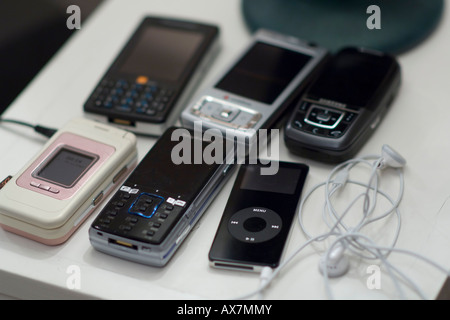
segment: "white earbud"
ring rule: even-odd
[[[319,269],[322,274],[325,275],[325,267],[327,272],[327,277],[334,278],[342,276],[348,272],[349,268],[349,259],[344,253],[345,249],[339,242],[332,250],[328,255],[326,254],[322,256],[319,262]]]
[[[397,152],[389,146],[387,145],[383,145],[382,150],[382,159],[379,165],[379,168],[382,169],[386,167],[400,168],[406,165],[406,160]]]

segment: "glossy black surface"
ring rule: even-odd
[[[171,134],[178,128],[172,127],[166,131],[133,171],[120,188],[100,213],[92,225],[96,230],[151,244],[161,244],[179,220],[196,201],[201,202],[198,199],[223,162],[208,164],[203,161],[194,163],[194,150],[203,150],[211,143],[194,138],[193,130],[179,129],[187,135],[181,135],[177,138]],[[178,164],[175,158],[179,155],[178,150],[182,141],[186,142],[184,151],[187,152],[190,147],[192,157],[185,158],[187,163]]]
[[[287,240],[300,198],[303,187],[309,168],[303,164],[283,162],[279,162],[279,169],[277,174],[272,176],[259,175],[261,165],[243,164],[239,172],[224,212],[212,246],[209,255],[210,260],[225,263],[231,263],[249,266],[265,266],[276,267],[279,263],[285,244]],[[269,180],[272,186],[267,189],[268,185]],[[260,184],[259,190],[255,187]],[[249,182],[250,178],[253,182]]]

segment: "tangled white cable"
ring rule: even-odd
[[[326,181],[315,186],[305,195],[300,204],[298,218],[301,229],[309,239],[295,251],[277,268],[270,274],[265,273],[264,278],[258,290],[240,298],[247,298],[263,291],[277,274],[302,250],[313,243],[331,239],[331,243],[319,263],[319,270],[323,275],[327,292],[329,298],[333,298],[328,278],[341,276],[347,273],[349,267],[348,252],[364,259],[379,260],[387,270],[401,299],[405,298],[401,283],[407,283],[414,289],[421,298],[426,298],[417,285],[402,272],[388,261],[389,253],[396,252],[411,255],[430,264],[448,275],[448,270],[425,257],[411,251],[399,249],[395,247],[400,233],[401,221],[399,206],[403,196],[404,186],[403,168],[407,161],[389,146],[384,144],[381,155],[370,155],[355,159],[349,160],[335,167],[329,175]],[[325,198],[322,215],[324,222],[328,228],[327,232],[314,236],[308,232],[304,223],[304,210],[305,204],[314,192],[325,186]],[[379,245],[372,239],[360,230],[377,221],[387,218],[395,214],[397,224],[393,236],[392,242],[387,246]],[[395,169],[399,179],[399,190],[396,198],[392,198],[385,192],[379,189],[379,171],[387,167]],[[362,191],[339,213],[333,204],[333,199],[348,183],[361,187]],[[358,165],[365,165],[369,167],[371,172],[367,183],[350,179],[349,172]],[[360,200],[362,203],[362,217],[351,226],[347,225],[345,218]],[[380,214],[376,215],[376,205],[378,197],[383,197],[391,204],[390,208]]]
[[[403,173],[401,169],[406,163],[405,159],[389,146],[384,145],[382,149],[382,156],[372,155],[347,161],[335,167],[329,175],[326,181],[315,186],[304,198],[301,203],[298,216],[300,225],[307,238],[313,238],[308,232],[303,222],[303,209],[305,203],[318,188],[325,186],[325,202],[323,212],[323,218],[330,230],[318,239],[322,240],[333,236],[337,238],[320,261],[319,269],[325,278],[342,276],[349,270],[349,260],[344,254],[347,249],[364,258],[371,258],[371,256],[365,256],[364,252],[368,250],[357,236],[363,227],[390,216],[391,214],[396,213],[398,223],[393,242],[391,246],[394,247],[399,235],[401,218],[398,207],[403,195],[404,186]],[[394,200],[385,193],[379,189],[379,170],[387,167],[396,168],[400,182],[400,189],[396,200]],[[363,192],[357,195],[340,214],[333,205],[332,197],[343,189],[348,184],[354,184],[363,188]],[[367,165],[371,170],[368,183],[348,179],[350,170],[360,164]],[[344,218],[361,198],[363,202],[361,218],[355,225],[350,227],[344,222]],[[392,205],[384,214],[374,217],[377,199],[380,195],[387,199]],[[380,257],[371,252],[373,259]]]

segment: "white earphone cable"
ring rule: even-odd
[[[267,270],[262,273],[260,288],[239,298],[240,300],[259,294],[262,299],[262,293],[270,283],[281,271],[290,262],[305,248],[315,242],[320,242],[335,237],[325,254],[325,265],[329,262],[331,256],[338,245],[360,258],[370,260],[379,260],[386,270],[392,280],[400,299],[407,298],[400,284],[407,283],[423,299],[427,298],[418,285],[403,272],[389,262],[388,257],[393,252],[403,253],[422,260],[448,275],[450,271],[424,256],[408,250],[396,248],[401,228],[401,217],[399,205],[403,197],[404,189],[404,178],[401,166],[396,164],[392,165],[399,178],[399,188],[397,197],[393,198],[379,188],[379,169],[385,166],[385,159],[377,155],[370,155],[359,158],[349,160],[335,167],[328,176],[326,181],[316,185],[305,195],[299,205],[298,220],[301,229],[308,240],[300,246],[275,269],[270,274]],[[312,235],[307,229],[304,222],[304,207],[309,198],[321,187],[325,188],[324,195],[325,199],[322,211],[322,219],[329,230],[316,236]],[[376,222],[391,217],[394,213],[397,223],[393,232],[393,238],[388,246],[377,245],[374,240],[362,233],[362,229]],[[352,201],[339,213],[333,205],[333,199],[338,192],[348,184],[352,184],[366,189],[354,197]],[[367,183],[349,178],[350,170],[360,164],[368,166],[372,169]],[[361,218],[353,227],[346,224],[344,220],[357,203],[363,201]],[[374,216],[378,197],[383,197],[391,204],[390,208],[378,215]],[[333,298],[329,281],[329,273],[326,266],[323,270],[323,275],[327,296]],[[404,161],[402,157],[396,154],[396,158]],[[389,148],[390,153],[394,151]]]

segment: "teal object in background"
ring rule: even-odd
[[[445,0],[290,0],[242,0],[242,7],[244,18],[251,31],[261,28],[265,28],[298,37],[335,51],[345,46],[361,46],[395,54],[401,53],[411,49],[419,44],[433,32],[441,19]],[[375,12],[367,13],[367,9],[372,5],[377,5],[380,10],[379,20],[373,22]],[[369,18],[369,25],[378,22],[381,29],[370,29],[366,26]]]

